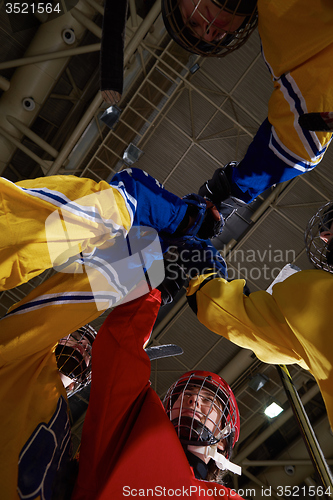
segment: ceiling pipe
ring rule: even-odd
[[[99,68],[97,67],[94,73],[93,73],[83,89],[77,101],[75,102],[66,116],[61,126],[52,138],[51,144],[55,147],[61,144],[61,138],[69,136],[75,128],[77,123],[83,112],[84,108],[87,104],[91,98],[91,96],[95,94],[96,88],[98,88],[99,74]]]
[[[4,92],[5,91],[9,90],[10,86],[10,82],[5,78],[1,76],[0,77],[0,90],[1,88]]]
[[[51,61],[57,59],[69,58],[73,56],[78,55],[99,51],[101,47],[101,43],[96,43],[94,44],[86,45],[68,49],[46,53],[41,54],[33,56],[29,56],[14,60],[4,62],[0,63],[0,70],[16,67],[20,67],[47,61]]]
[[[11,116],[7,116],[7,121],[13,125],[27,137],[31,139],[34,143],[38,145],[53,157],[56,158],[59,154],[57,150],[48,144],[48,143],[35,133],[23,123],[19,120]]]
[[[74,7],[71,11],[71,15],[83,26],[99,38],[101,39],[102,37],[102,29],[84,14]]]
[[[104,15],[104,7],[100,5],[94,0],[84,0],[84,1],[96,10],[99,14]]]
[[[85,28],[72,17],[71,12],[67,13],[41,25],[38,29],[26,52],[25,57],[31,57],[39,55],[42,46],[48,58],[47,53],[62,51],[62,58],[42,62],[19,67],[11,78],[10,87],[1,97],[0,102],[1,113],[0,118],[0,127],[16,140],[21,141],[24,134],[13,125],[7,122],[6,116],[11,115],[30,129],[46,100],[69,62],[69,51],[71,46],[67,45],[62,36],[63,31],[70,28],[74,31],[76,39],[74,43],[78,44],[85,32]],[[5,170],[16,150],[16,144],[2,133],[0,139],[0,175]],[[92,17],[96,14],[91,7],[80,0],[75,7],[88,16]],[[33,104],[28,108],[23,104],[28,101]],[[64,57],[65,52],[67,57]]]
[[[60,152],[58,157],[54,162],[47,175],[55,175],[61,167],[87,127],[97,111],[103,102],[103,100],[100,92],[98,92],[82,118],[73,132],[69,139]],[[146,35],[154,22],[160,13],[161,9],[160,0],[157,0],[137,29],[135,33],[126,46],[124,54],[124,68],[131,57],[137,49],[138,46]]]
[[[138,25],[138,18],[136,9],[135,0],[129,0],[130,13],[131,13],[132,28],[136,29]]]
[[[234,358],[217,374],[221,377],[230,385],[238,379],[246,370],[246,369],[250,367],[257,358],[253,358],[253,352],[250,350],[241,348]]]
[[[303,438],[299,435],[290,445],[283,449],[276,460],[242,460],[243,473],[246,475],[245,467],[264,467],[263,469],[255,472],[256,479],[265,482],[267,486],[278,489],[280,493],[285,491],[286,496],[297,496],[297,489],[305,480],[307,476],[313,476],[315,471],[312,463],[307,452]],[[332,465],[333,441],[327,416],[326,415],[316,421],[313,427],[323,453],[325,457],[332,457],[326,462]],[[259,488],[254,496],[259,499],[267,497]],[[292,495],[287,495],[287,491],[286,486],[295,493]],[[247,483],[246,488],[256,488],[254,484]]]
[[[0,126],[0,136],[1,136],[6,139],[8,143],[15,147],[19,149],[32,159],[41,166],[44,171],[48,169],[49,168],[49,164],[38,156],[34,152],[24,145],[17,139],[12,136],[4,129]]]

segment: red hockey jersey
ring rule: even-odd
[[[76,488],[73,496],[74,500],[92,500],[97,499],[118,500],[133,496],[154,498],[171,496],[196,499],[203,498],[230,498],[238,500],[241,498],[236,492],[213,482],[202,481],[195,478],[176,433],[156,393],[150,386],[150,361],[142,347],[151,332],[160,304],[160,293],[156,289],[152,293],[114,309],[105,321],[94,342],[92,360],[92,386],[89,406],[84,424],[80,456],[80,468]]]

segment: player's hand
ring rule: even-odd
[[[111,105],[114,105],[120,102],[122,95],[119,93],[115,91],[111,90],[103,90],[102,92],[101,90],[102,97],[105,102]]]
[[[222,168],[217,169],[214,173],[212,178],[208,180],[200,187],[198,192],[200,196],[204,197],[211,201],[215,205],[219,207],[220,203],[232,195],[231,191],[232,169],[237,166],[238,162],[230,162]]]
[[[221,231],[224,224],[224,220],[214,204],[209,200],[203,198],[199,195],[195,194],[190,194],[183,197],[183,200],[189,205],[186,213],[187,221],[187,225],[183,231],[185,235],[192,235],[204,240],[217,236]]]
[[[218,273],[219,276],[227,279],[227,267],[226,263],[221,255],[211,243],[210,240],[201,240],[198,238],[194,238],[185,242],[177,247],[177,255],[178,253],[177,263],[183,268],[190,279],[198,275],[213,272]],[[169,251],[173,251],[173,247],[169,247]]]
[[[174,260],[170,261],[164,260],[165,268],[165,277],[163,281],[157,288],[161,293],[161,306],[172,303],[175,297],[178,293],[183,287],[187,281],[187,278],[184,269]]]

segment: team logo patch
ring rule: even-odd
[[[51,499],[52,493],[52,486],[57,470],[67,462],[70,456],[71,436],[70,429],[70,425],[67,412],[67,404],[64,398],[60,397],[58,402],[56,411],[48,423],[40,423],[36,428],[30,438],[21,451],[19,459],[19,469],[18,492],[21,499],[32,500],[40,495],[41,500],[47,500]]]

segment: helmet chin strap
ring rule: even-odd
[[[241,467],[231,462],[225,457],[220,453],[219,453],[217,449],[217,445],[203,446],[198,446],[188,445],[187,448],[190,452],[197,456],[202,460],[205,461],[206,458],[212,458],[215,462],[217,467],[222,470],[228,470],[236,474],[241,475],[242,471]]]

